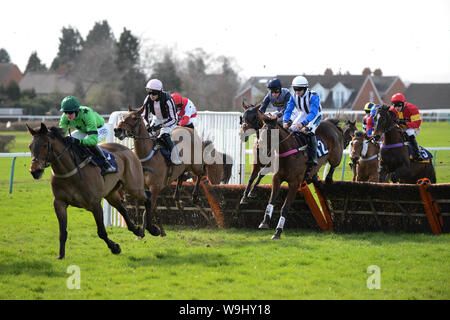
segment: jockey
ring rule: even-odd
[[[170,134],[177,124],[177,117],[175,104],[170,94],[164,91],[163,90],[163,85],[161,81],[157,79],[151,79],[147,84],[145,88],[148,94],[143,103],[145,110],[142,115],[149,131],[158,131],[160,128],[160,133],[158,137],[163,140],[171,154],[171,160],[173,164],[178,165],[182,163],[178,153],[172,154],[172,151],[175,145],[171,138]]]
[[[369,102],[365,105],[364,110],[366,114],[363,118],[362,123],[363,130],[367,132],[367,122],[370,117],[371,110],[374,105],[372,102]]]
[[[365,118],[367,117],[366,124],[366,128],[364,129],[366,132],[367,137],[371,137],[373,133],[374,127],[374,117],[378,108],[381,106],[377,104],[370,103],[371,104],[369,116],[366,115]],[[365,106],[367,107],[367,106],[369,103]]]
[[[262,113],[266,113],[266,107],[270,104],[277,110],[272,114],[278,118],[278,121],[282,122],[284,113],[286,109],[287,103],[289,102],[291,95],[290,91],[287,89],[282,87],[281,81],[277,78],[274,78],[268,81],[267,88],[270,90],[264,98],[259,109]]]
[[[117,172],[111,164],[106,158],[101,148],[97,146],[98,141],[102,141],[106,136],[108,132],[107,126],[105,126],[105,120],[96,112],[86,106],[81,106],[77,98],[73,96],[67,96],[62,101],[60,110],[63,114],[60,120],[59,127],[64,129],[65,133],[70,128],[77,130],[70,134],[72,142],[77,143],[88,148],[96,156],[103,160],[102,175]]]
[[[315,132],[322,118],[322,109],[319,96],[316,92],[310,90],[308,82],[306,78],[302,76],[297,76],[292,80],[292,85],[295,95],[291,96],[284,114],[283,123],[284,121],[283,127],[288,128],[292,111],[296,107],[300,110],[299,114],[294,120],[290,129],[294,131],[301,131],[306,134],[308,141],[308,158],[307,165],[312,166],[317,165],[317,140]]]
[[[414,137],[420,132],[421,117],[418,108],[413,104],[406,102],[404,95],[400,93],[397,93],[392,96],[391,101],[393,105],[390,110],[394,112],[396,116],[395,122],[401,127],[406,134],[409,142],[413,150],[414,154],[414,158],[419,161],[423,161],[423,157],[420,153],[416,138]]]
[[[177,93],[173,93],[172,96],[176,107],[178,119],[178,125],[188,127],[194,129],[194,125],[196,121],[197,111],[196,107],[190,99],[183,97]]]

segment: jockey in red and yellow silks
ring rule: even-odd
[[[414,152],[414,156],[416,160],[422,161],[423,157],[421,156],[415,136],[419,133],[420,129],[421,121],[421,117],[418,108],[413,104],[409,103],[405,101],[405,97],[401,93],[393,94],[391,101],[394,105],[389,109],[394,112],[396,116],[395,122],[406,132],[408,139],[411,145]]]

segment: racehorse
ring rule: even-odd
[[[344,145],[344,149],[346,149],[352,140],[355,131],[357,131],[356,124],[356,120],[352,121],[348,119],[344,124],[343,128]],[[353,172],[353,181],[355,181],[356,175],[356,166],[353,166],[353,163],[350,159],[349,165]]]
[[[178,148],[182,147],[183,153],[183,164],[174,166],[167,163],[162,153],[157,151],[161,148],[156,137],[150,135],[141,116],[144,110],[144,106],[137,110],[133,110],[128,106],[128,112],[114,129],[115,136],[121,140],[127,137],[134,138],[134,151],[142,163],[145,173],[145,185],[150,189],[151,195],[151,212],[154,213],[159,227],[161,231],[161,236],[165,236],[165,232],[158,216],[155,210],[156,206],[156,201],[161,191],[173,181],[178,180],[177,186],[174,197],[179,207],[179,192],[183,175],[187,171],[197,178],[192,196],[193,202],[197,201],[198,197],[200,181],[205,172],[205,168],[208,164],[205,165],[202,158],[198,162],[195,152],[203,152],[204,147],[200,139],[193,129],[186,127],[176,127],[172,132],[172,136],[180,134],[183,140],[177,144]],[[229,179],[231,170],[228,166],[216,165],[213,163],[209,165],[216,167],[211,169],[209,178],[215,182],[220,183],[220,180]],[[213,149],[211,151],[212,156],[215,156]],[[222,171],[219,170],[222,168],[227,169]],[[221,156],[225,158],[225,154]]]
[[[342,129],[343,129],[344,147],[344,149],[346,149],[351,141],[352,141],[353,136],[355,131],[357,131],[356,124],[356,120],[352,121],[350,120],[346,120]]]
[[[350,156],[353,164],[352,166],[355,170],[356,174],[353,179],[353,181],[359,181],[378,182],[379,152],[380,148],[378,144],[372,139],[368,138],[365,132],[361,131],[355,131],[353,138],[351,142],[351,151]]]
[[[90,157],[83,159],[75,151],[77,147],[68,139],[64,137],[61,129],[55,127],[47,128],[43,122],[40,128],[32,129],[27,125],[28,131],[32,136],[32,140],[29,146],[32,157],[30,172],[34,179],[40,179],[44,171],[50,165],[52,169],[51,182],[54,209],[59,223],[59,259],[63,259],[65,255],[65,245],[67,238],[67,209],[69,205],[86,209],[92,212],[96,222],[98,235],[107,245],[113,254],[118,254],[122,251],[119,245],[108,238],[103,221],[103,212],[101,201],[103,197],[121,213],[130,231],[141,238],[145,235],[144,230],[133,223],[129,217],[126,209],[116,191],[121,188],[127,191],[132,197],[145,203],[144,226],[152,235],[158,236],[160,232],[158,228],[151,224],[150,199],[144,188],[144,177],[141,164],[133,152],[126,147],[115,143],[107,143],[100,146],[114,155],[118,168],[117,172],[102,177],[100,168],[89,163]]]
[[[259,132],[263,124],[260,117],[263,113],[259,110],[261,103],[255,106],[251,105],[247,105],[243,102],[244,113],[241,119],[241,128],[240,132],[241,140],[247,141],[249,134],[255,131],[256,135],[256,139],[254,142],[252,149],[253,160],[251,173],[245,191],[239,203],[247,205],[249,198],[256,198],[256,193],[253,192],[265,174],[271,173],[271,170],[262,170],[270,166],[262,163],[261,162],[261,151],[267,156],[267,150],[260,149],[258,143],[260,135]],[[254,182],[257,177],[256,183]]]
[[[378,109],[375,116],[375,125],[374,136],[377,141],[384,133],[384,140],[380,151],[381,158],[378,177],[378,182],[387,182],[387,176],[391,172],[391,181],[396,182],[412,184],[416,184],[419,179],[427,178],[433,183],[437,182],[434,168],[431,161],[419,162],[410,159],[408,151],[408,146],[404,143],[403,130],[393,121],[396,117],[394,112],[389,110],[389,106],[384,105]]]
[[[261,144],[266,144],[271,153],[276,152],[275,148],[271,144],[271,130],[278,130],[278,144],[279,152],[276,156],[278,160],[278,169],[274,175],[272,181],[272,187],[269,202],[263,220],[259,226],[260,229],[268,229],[275,202],[280,190],[280,186],[283,181],[287,182],[289,187],[287,196],[281,209],[279,222],[272,239],[280,239],[285,222],[285,218],[294,199],[300,185],[305,179],[307,167],[307,156],[305,152],[306,144],[300,139],[293,132],[283,128],[277,120],[269,116],[261,114],[259,116],[263,124],[261,131]],[[318,165],[313,167],[309,175],[313,183],[317,183],[317,173],[323,164],[328,161],[331,167],[326,179],[326,183],[332,183],[332,177],[335,169],[339,164],[341,160],[343,151],[343,134],[342,129],[338,126],[339,120],[335,119],[328,119],[321,122],[316,131],[317,136],[320,138],[324,145],[321,151],[321,156],[318,155]]]

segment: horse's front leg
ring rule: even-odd
[[[162,232],[156,225],[152,223],[152,214],[153,210],[152,205],[152,195],[150,191],[149,190],[145,190],[145,196],[146,196],[144,201],[145,211],[143,215],[143,225],[145,229],[149,231],[151,235],[155,236],[159,236]]]
[[[287,214],[288,214],[290,206],[295,199],[299,186],[298,182],[294,183],[289,183],[289,188],[287,196],[281,209],[279,221],[276,230],[275,234],[273,235],[271,239],[273,240],[277,239],[281,239],[281,234],[283,230]]]
[[[331,166],[329,172],[328,172],[326,177],[325,180],[326,183],[329,184],[333,183],[333,175],[335,171],[336,167]]]
[[[270,195],[269,203],[266,208],[263,220],[260,224],[258,228],[261,229],[268,229],[269,227],[269,223],[272,215],[275,202],[280,190],[281,180],[278,174],[273,175],[272,183],[271,196]]]
[[[198,197],[199,193],[199,189],[201,180],[201,176],[197,176],[197,180],[192,194],[192,200],[194,204],[197,204],[199,202]]]
[[[386,166],[381,163],[378,170],[378,182],[382,182],[383,183],[387,181],[388,170]]]
[[[178,177],[175,192],[173,198],[175,202],[178,209],[181,210],[183,209],[181,204],[180,197],[180,191],[181,189],[184,176],[184,174],[183,174]]]
[[[100,202],[95,204],[92,210],[97,227],[97,233],[100,238],[105,241],[106,244],[113,254],[118,254],[122,251],[119,245],[113,241],[109,239],[104,225],[103,218],[103,209]]]
[[[59,226],[59,243],[60,241],[59,254],[58,259],[63,259],[65,256],[65,245],[67,238],[67,204],[62,201],[58,200],[55,199],[53,203],[56,215],[58,220]]]
[[[167,236],[166,235],[158,213],[156,209],[157,201],[157,199],[161,191],[161,187],[158,185],[154,185],[150,187],[151,199],[150,197],[151,201],[150,209],[146,209],[143,216],[143,224],[149,232],[153,235],[152,231],[150,231],[152,227],[152,214],[156,215],[155,216],[156,223],[159,228],[161,237]]]
[[[249,199],[248,196],[250,191],[253,190],[252,185],[255,179],[260,171],[261,167],[260,164],[253,164],[252,167],[251,175],[250,175],[248,183],[243,195],[240,201],[240,204],[247,204]]]

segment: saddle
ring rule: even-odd
[[[317,151],[316,149],[317,154],[317,158],[320,158],[328,154],[328,150],[325,145],[324,143],[318,135],[316,135],[317,143]],[[308,139],[306,134],[302,132],[294,131],[293,135],[298,144],[299,144],[299,148],[308,145]],[[307,153],[307,149],[305,149],[303,153],[307,156],[309,156]]]
[[[71,150],[80,158],[78,165],[84,161],[88,158],[90,158],[89,163],[99,167],[101,169],[104,165],[104,159],[97,156],[87,147],[83,146],[82,145],[70,142],[70,140],[66,140],[69,141],[66,143],[71,143]],[[115,169],[118,170],[118,167],[114,154],[102,148],[101,148],[106,158]]]
[[[163,139],[157,138],[156,138],[154,142],[155,142],[155,145],[153,149],[155,152],[159,150],[163,156],[165,160],[167,165],[170,167],[172,166],[171,155],[171,154],[168,147],[165,143]]]
[[[410,161],[420,163],[430,163],[433,157],[431,153],[426,149],[418,144],[419,151],[423,159],[423,161],[416,160],[414,157],[414,151],[411,145],[408,140],[406,133],[402,133],[402,136],[403,142],[408,148],[408,152],[410,160]]]

